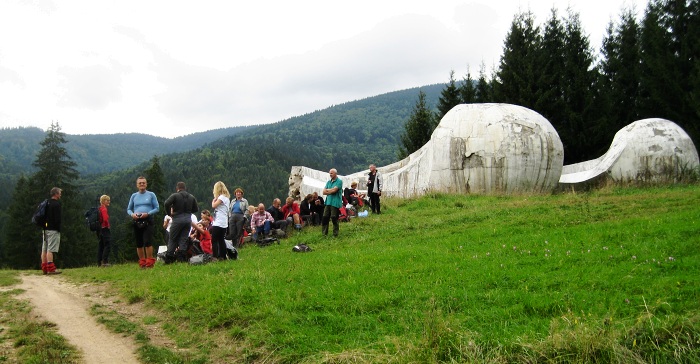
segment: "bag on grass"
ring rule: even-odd
[[[204,254],[195,255],[193,256],[189,259],[189,263],[192,265],[202,265],[208,263],[212,260],[212,256],[209,254],[204,253]]]
[[[293,252],[309,252],[313,250],[308,246],[305,244],[298,244],[300,245],[295,245],[292,249]]]

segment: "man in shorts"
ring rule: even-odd
[[[43,229],[42,234],[43,238],[41,254],[42,266],[42,270],[44,274],[51,275],[60,274],[61,272],[56,270],[54,262],[54,254],[58,253],[60,245],[61,211],[61,206],[60,199],[63,191],[57,187],[55,187],[50,190],[51,197],[48,202],[46,209],[46,223]]]

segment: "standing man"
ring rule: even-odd
[[[188,193],[184,182],[177,182],[176,187],[176,192],[169,196],[167,200],[164,202],[165,210],[171,212],[172,216],[172,221],[169,240],[164,262],[171,265],[176,260],[180,262],[187,262],[187,240],[192,224],[191,216],[198,211],[198,206],[195,197]]]
[[[110,207],[111,198],[107,195],[101,195],[100,200],[99,215],[100,229],[98,232],[99,243],[98,248],[98,267],[109,267],[109,255],[111,248],[111,234],[109,218],[107,207]]]
[[[153,216],[159,212],[159,205],[156,195],[152,192],[147,190],[147,181],[145,177],[139,176],[136,181],[138,192],[133,193],[128,203],[127,212],[132,219],[138,257],[139,257],[139,266],[142,268],[152,268],[156,260],[153,256],[153,246],[154,221]]]
[[[372,163],[369,167],[370,171],[368,175],[367,185],[367,189],[370,201],[370,206],[373,213],[380,214],[380,200],[382,185],[382,179],[380,173],[376,170],[376,166]]]
[[[43,229],[42,250],[41,254],[42,266],[42,270],[44,274],[53,275],[63,273],[57,270],[54,261],[54,254],[58,253],[60,245],[61,211],[61,206],[60,199],[63,191],[57,187],[53,187],[50,192],[51,196],[46,207],[46,223]]]
[[[327,196],[326,198],[322,221],[322,233],[325,237],[328,233],[329,219],[333,221],[333,236],[337,237],[339,232],[339,223],[338,225],[339,209],[343,206],[342,195],[342,181],[337,176],[337,170],[334,168],[329,171],[330,179],[326,184],[323,190],[323,195]]]

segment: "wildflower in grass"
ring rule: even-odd
[[[513,246],[513,249],[514,251],[518,249],[517,248],[516,246]]]
[[[486,256],[490,256],[490,252],[488,252],[487,251]]]
[[[668,259],[670,261],[675,261],[675,258],[671,256],[669,256]]]
[[[636,256],[632,256],[632,260],[636,260],[638,258]]]
[[[608,248],[609,247],[605,246],[604,245],[603,250],[608,250]]]

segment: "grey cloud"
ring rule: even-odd
[[[0,66],[0,83],[5,82],[14,84],[21,87],[25,86],[24,80],[20,77],[18,73],[6,67]]]
[[[302,54],[257,60],[234,68],[227,72],[185,64],[173,59],[151,44],[147,45],[153,53],[156,62],[153,69],[167,89],[157,97],[161,111],[173,119],[190,120],[206,120],[221,124],[211,128],[232,124],[268,122],[326,107],[331,105],[400,89],[447,81],[450,69],[465,68],[467,64],[480,64],[485,51],[477,48],[487,36],[483,34],[469,34],[448,28],[429,16],[408,15],[389,19],[371,30],[351,38],[330,43],[320,49]],[[479,28],[475,20],[469,31]]]
[[[128,68],[122,66],[116,62],[111,62],[110,67],[102,65],[95,65],[77,68],[75,67],[62,67],[58,69],[58,73],[62,78],[59,82],[59,97],[58,104],[61,106],[69,106],[94,110],[98,110],[106,108],[112,102],[116,102],[122,100],[121,79],[122,73],[128,72]]]

